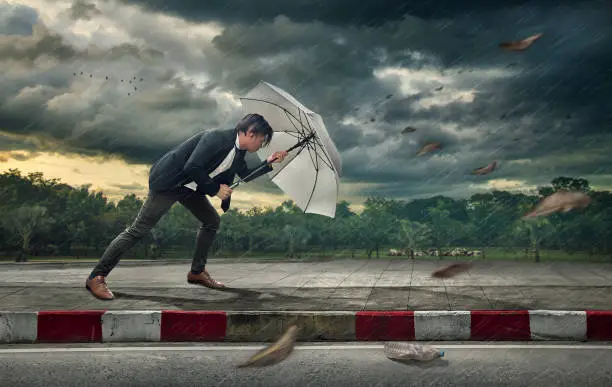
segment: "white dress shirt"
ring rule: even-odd
[[[229,169],[233,162],[236,152],[236,148],[240,149],[239,144],[239,138],[237,133],[235,144],[235,147],[232,148],[226,157],[219,165],[216,169],[209,174],[209,178],[213,178],[219,174]],[[184,186],[193,190],[194,192],[197,188],[197,184],[193,181],[184,185]]]

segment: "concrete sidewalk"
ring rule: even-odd
[[[84,287],[84,281],[92,267],[74,267],[52,268],[43,264],[9,265],[0,267],[0,311],[76,310],[159,310],[164,309],[246,311],[253,310],[282,311],[345,311],[406,310],[431,311],[487,309],[612,310],[612,264],[590,263],[541,263],[476,261],[473,269],[455,279],[439,280],[431,278],[431,271],[456,261],[449,260],[424,262],[399,259],[395,260],[350,260],[319,262],[236,262],[212,261],[207,268],[215,278],[225,283],[230,289],[218,291],[187,284],[185,277],[190,264],[147,265],[139,267],[125,265],[116,268],[108,279],[109,286],[117,297],[115,301],[105,302],[94,299]]]

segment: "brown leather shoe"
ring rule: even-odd
[[[225,285],[222,283],[213,279],[206,270],[199,274],[197,276],[190,272],[187,275],[187,281],[188,283],[201,285],[209,288],[216,289],[225,288]]]
[[[108,289],[104,276],[97,276],[92,279],[87,279],[85,284],[87,289],[97,298],[103,300],[113,300],[114,296],[112,292]]]

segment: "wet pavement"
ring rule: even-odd
[[[443,280],[431,278],[431,271],[456,261],[415,261],[399,259],[395,260],[338,260],[323,262],[296,262],[234,261],[212,260],[207,267],[210,273],[229,287],[223,291],[213,290],[186,283],[186,277],[190,263],[150,264],[125,264],[117,267],[108,278],[108,285],[117,297],[114,301],[106,302],[94,299],[84,287],[84,282],[93,265],[7,264],[0,266],[0,310],[13,311],[75,309],[140,309],[273,310],[331,310],[348,311],[371,310],[452,310],[497,309],[612,310],[612,264],[588,263],[474,262],[474,268],[456,278]]]

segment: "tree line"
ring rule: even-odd
[[[336,218],[332,219],[314,214],[305,214],[291,201],[286,201],[275,208],[254,207],[243,212],[233,209],[222,215],[222,222],[212,253],[224,256],[245,254],[294,256],[309,252],[324,256],[343,250],[350,251],[361,250],[369,257],[381,255],[390,245],[402,249],[449,249],[456,246],[477,248],[496,247],[526,249],[538,256],[539,248],[612,256],[612,194],[608,191],[593,190],[586,179],[558,176],[547,186],[539,187],[534,195],[502,191],[475,194],[466,199],[455,199],[439,195],[430,198],[406,201],[377,197],[368,197],[360,214],[351,211],[349,201],[338,202]],[[73,187],[55,179],[47,179],[40,173],[21,174],[19,170],[12,169],[0,175],[0,256],[25,260],[30,256],[55,256],[98,257],[110,241],[133,221],[142,204],[142,199],[130,194],[114,204],[101,192],[91,192],[89,186]],[[129,256],[152,258],[187,257],[193,247],[198,221],[182,206],[176,204],[152,231],[133,249]],[[556,214],[530,222],[519,219],[544,197],[560,189],[583,190],[593,199],[587,209]]]

